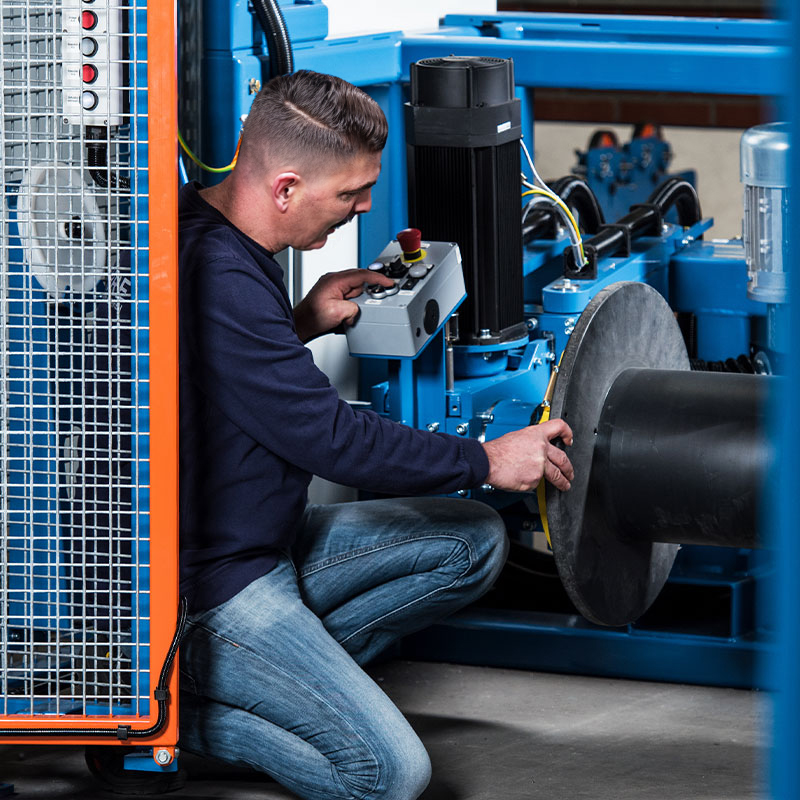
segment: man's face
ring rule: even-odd
[[[322,174],[305,176],[293,210],[291,246],[299,250],[308,250],[321,248],[335,229],[352,220],[356,214],[365,213],[371,209],[371,188],[376,183],[381,167],[381,153],[362,153]]]

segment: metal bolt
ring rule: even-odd
[[[456,433],[463,436],[467,434],[469,430],[469,423],[460,423],[456,428]]]
[[[570,293],[577,292],[579,287],[570,280],[565,278],[561,281],[555,283],[550,287],[552,290],[566,293]]]
[[[170,763],[172,759],[171,755],[168,750],[164,749],[160,749],[155,752],[155,759],[158,764],[164,766]]]
[[[488,484],[482,484],[480,488],[481,488],[481,490],[488,494],[488,493],[492,493],[496,490],[495,489],[492,485],[487,483]]]
[[[479,336],[481,338],[490,338],[491,336],[491,330],[489,329],[480,329]]]
[[[549,352],[546,353],[544,357],[546,361],[551,362],[555,361],[555,353],[549,351]]]
[[[488,411],[483,411],[476,413],[476,418],[486,421],[488,423],[492,423],[494,420],[494,416],[492,412]]]
[[[565,328],[565,334],[570,335],[574,331],[576,320],[574,317],[570,317],[565,320],[564,324]]]
[[[427,424],[427,430],[432,433],[434,433],[438,431],[440,426],[439,422],[434,422]]]
[[[468,490],[464,489],[459,489],[461,490],[457,490],[456,494],[461,497],[467,497],[469,493]]]
[[[530,318],[526,320],[526,325],[529,330],[534,331],[538,326],[538,319],[534,318]]]

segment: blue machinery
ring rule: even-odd
[[[495,437],[527,423],[544,396],[552,368],[586,306],[601,290],[618,281],[649,282],[696,325],[696,358],[712,363],[755,350],[787,377],[788,390],[774,416],[781,461],[777,479],[769,490],[769,525],[780,560],[745,549],[685,548],[659,605],[638,624],[606,629],[584,621],[565,605],[552,602],[551,581],[528,579],[528,604],[473,608],[407,643],[407,654],[476,663],[737,686],[762,685],[777,689],[774,796],[800,797],[800,770],[786,743],[795,741],[800,700],[796,678],[800,664],[796,580],[800,565],[794,497],[797,492],[797,424],[797,357],[788,346],[797,305],[748,299],[745,257],[741,242],[716,242],[701,238],[712,224],[706,219],[689,228],[667,224],[660,235],[636,240],[628,256],[599,259],[596,279],[568,282],[561,277],[566,239],[538,239],[525,247],[523,264],[526,334],[513,341],[458,347],[458,377],[447,385],[447,344],[444,331],[415,360],[397,359],[363,368],[365,397],[379,411],[410,424],[462,435]],[[403,106],[410,65],[422,59],[453,55],[513,58],[524,139],[532,139],[536,86],[766,95],[781,98],[786,117],[796,120],[798,55],[788,46],[799,22],[552,15],[447,16],[437,32],[411,37],[394,33],[326,40],[326,9],[316,0],[281,4],[294,48],[295,67],[334,73],[367,89],[383,108],[391,125],[382,178],[373,193],[373,212],[361,220],[359,247],[363,266],[408,222]],[[245,3],[204,0],[199,127],[187,129],[208,163],[227,163],[235,147],[241,121],[264,74],[263,37]],[[487,490],[472,494],[504,510],[513,536],[522,541],[535,529],[536,508]],[[791,173],[798,174],[798,152],[793,148]],[[764,593],[756,617],[755,592]],[[538,572],[540,561],[526,567]]]

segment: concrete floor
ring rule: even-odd
[[[536,798],[579,800],[743,800],[762,796],[762,759],[765,753],[765,695],[746,691],[565,676],[520,671],[392,661],[373,670],[374,677],[403,710],[430,750],[435,776],[422,800],[532,800]],[[18,798],[78,798],[88,800],[112,797],[95,788],[77,748],[0,746],[0,780],[14,783]],[[191,777],[185,788],[168,796],[185,800],[214,797],[220,800],[283,800],[294,796],[255,773],[184,756],[181,762]]]

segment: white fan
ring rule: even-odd
[[[95,193],[84,182],[79,171],[65,164],[58,163],[54,165],[38,166],[26,172],[20,187],[17,208],[17,218],[20,240],[29,266],[37,282],[52,296],[61,297],[68,291],[73,294],[84,294],[93,290],[100,278],[105,275],[107,262],[106,231]]]

